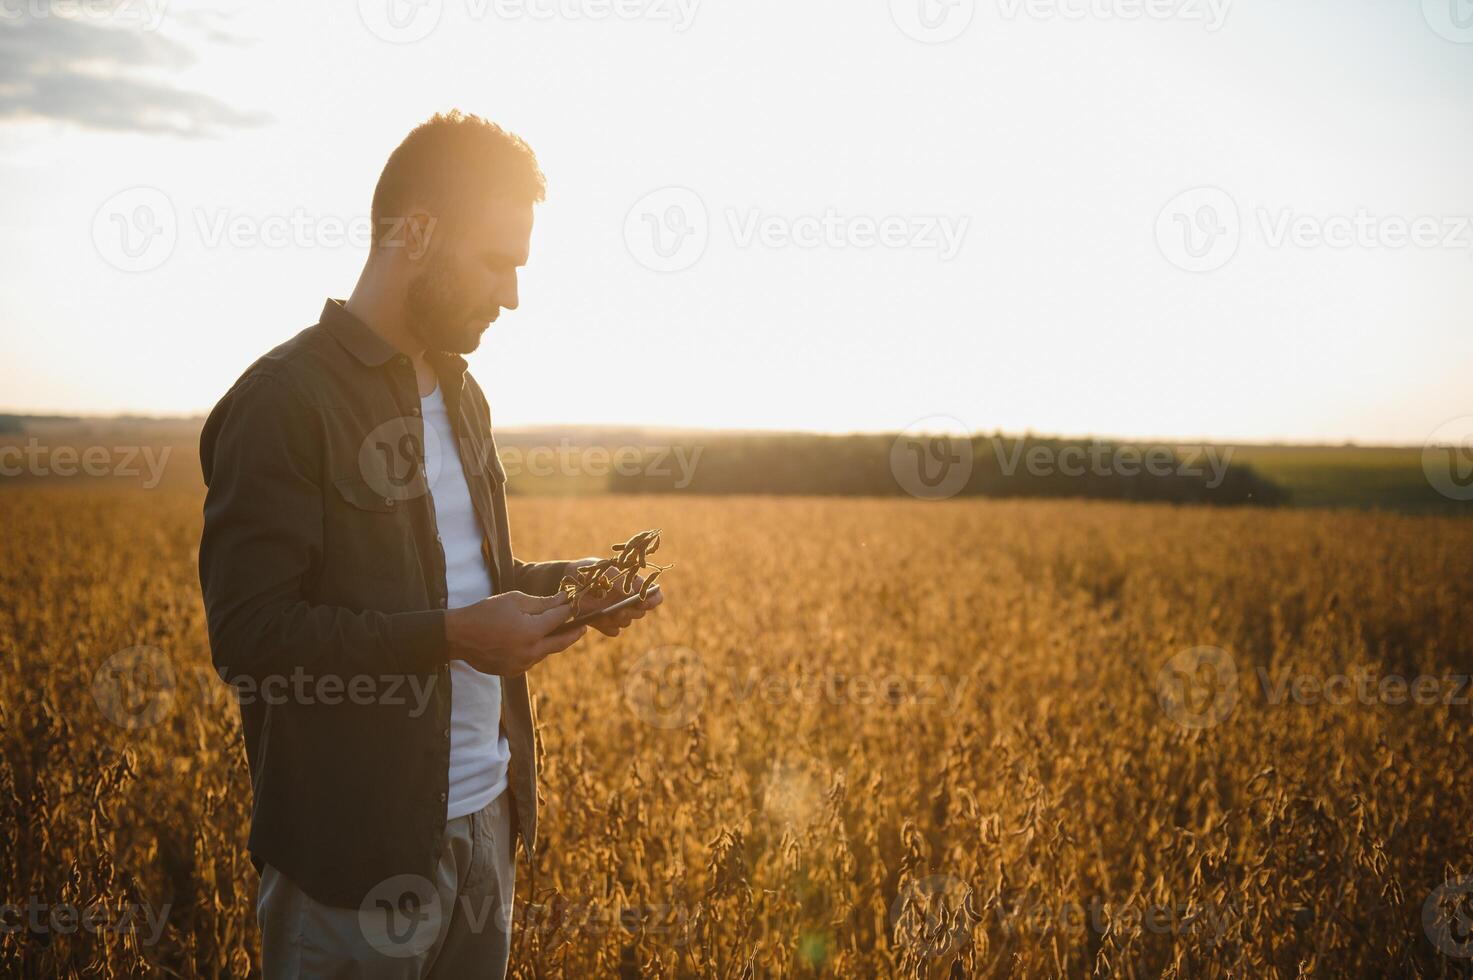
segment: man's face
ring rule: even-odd
[[[467,354],[477,349],[482,334],[504,309],[518,308],[518,270],[528,259],[533,218],[531,204],[494,199],[479,206],[473,213],[450,215],[435,222],[429,233],[429,244],[422,258],[415,263],[406,298],[411,328],[427,349]]]

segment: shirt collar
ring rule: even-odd
[[[320,322],[344,348],[366,366],[378,367],[392,360],[399,352],[361,320],[347,310],[342,300],[329,298],[324,305]],[[458,355],[450,352],[428,351],[425,356],[442,381],[448,378],[458,382],[462,379],[467,367],[466,361]]]
[[[398,354],[397,350],[354,315],[347,311],[343,301],[329,298],[326,302],[319,321],[347,351],[367,366],[378,367],[388,362]]]

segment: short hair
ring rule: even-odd
[[[440,217],[464,212],[473,199],[503,197],[528,204],[541,203],[545,197],[545,179],[532,149],[524,140],[483,117],[456,109],[437,114],[414,128],[388,157],[375,189],[371,209],[375,247],[397,218],[404,217],[409,208],[419,204],[431,206]]]

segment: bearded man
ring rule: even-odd
[[[417,126],[387,160],[372,198],[374,243],[349,299],[328,299],[317,322],[255,361],[218,403],[202,431],[201,462],[207,489],[199,563],[214,665],[237,692],[254,795],[249,848],[261,879],[257,902],[265,977],[501,977],[507,969],[517,838],[530,857],[537,841],[534,722],[525,673],[584,636],[558,586],[572,568],[597,559],[528,563],[515,558],[509,534],[505,490],[486,398],[463,360],[503,311],[518,308],[518,270],[528,262],[534,206],[545,198],[545,179],[528,144],[478,116],[451,111]],[[613,637],[663,600],[653,591],[642,603],[593,621],[595,628]]]

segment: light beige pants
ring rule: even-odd
[[[504,793],[482,810],[447,822],[445,846],[432,881],[419,875],[399,875],[372,889],[359,909],[334,908],[315,901],[269,864],[263,869],[256,914],[262,931],[262,963],[265,980],[305,978],[350,978],[406,980],[410,978],[502,978],[507,970],[515,871],[514,847],[510,837],[510,795]]]

